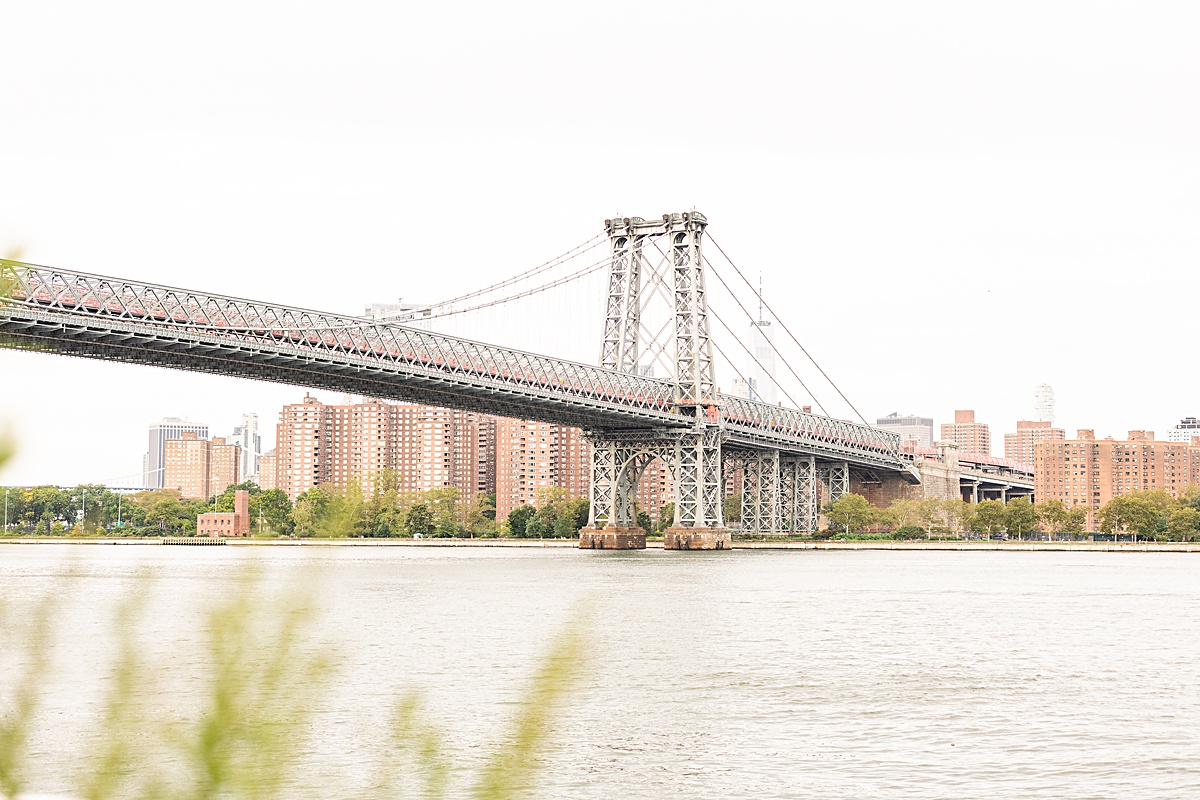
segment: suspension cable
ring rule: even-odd
[[[437,319],[466,313],[499,305],[534,295],[586,276],[609,264],[610,258],[606,258],[584,267],[566,276],[515,294],[499,298],[462,309],[453,309],[420,317],[422,321]]]
[[[736,333],[717,315],[715,310],[710,305],[709,309],[729,332],[751,359],[772,381],[775,385],[789,400],[798,410],[801,406],[767,369],[758,360],[742,342]],[[780,359],[805,391],[826,416],[830,415],[819,400],[796,371],[784,357],[768,339],[768,343],[775,350]],[[729,293],[743,310],[749,316],[745,309],[716,270],[708,259],[702,256],[704,263],[708,265]],[[662,256],[664,261],[670,260],[658,245],[657,240],[650,240]]]
[[[864,424],[869,425],[866,419],[836,384],[821,367],[769,304],[762,300],[763,304],[788,335],[825,379],[854,412]],[[746,285],[753,291],[754,287],[706,229],[705,234]]]
[[[752,352],[741,340],[713,308],[711,306],[708,310],[730,334],[743,350],[751,359],[765,374],[769,374],[766,369]],[[787,389],[779,385],[776,381],[776,386],[792,404],[795,409],[800,410],[801,406],[790,393]],[[814,402],[817,402],[818,407],[828,416],[828,414],[814,396]],[[723,352],[717,347],[718,351],[727,358]],[[748,386],[750,381],[746,381]]]
[[[826,416],[830,416],[827,410],[786,358],[772,342],[764,336],[763,338],[792,375],[800,384],[805,391]],[[704,261],[742,311],[754,324],[754,320],[714,266],[707,258],[702,256]],[[771,376],[773,382],[782,390],[782,386]],[[764,374],[770,374],[764,367]]]
[[[607,235],[599,234],[592,238],[572,248],[566,252],[544,263],[517,275],[510,277],[490,286],[475,290],[459,296],[430,305],[429,308],[440,308],[506,287],[525,279],[538,275],[597,247]]]

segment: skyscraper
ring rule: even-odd
[[[1034,420],[1053,423],[1055,414],[1055,401],[1053,389],[1049,384],[1039,384],[1034,391]]]
[[[148,489],[164,488],[165,450],[166,441],[181,438],[184,433],[192,433],[199,439],[207,439],[209,434],[207,425],[191,423],[180,418],[166,417],[159,422],[150,425],[148,450],[143,460],[144,476],[143,486]]]
[[[934,448],[934,423],[933,419],[910,414],[901,416],[898,412],[893,412],[885,417],[877,418],[876,427],[898,434],[902,441],[915,441],[918,446],[924,448]]]
[[[241,450],[241,457],[240,474],[243,480],[249,480],[257,477],[259,469],[259,460],[261,456],[261,438],[259,434],[258,414],[243,414],[242,419],[242,425],[235,427],[230,441],[240,446]]]

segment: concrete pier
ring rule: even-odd
[[[611,526],[603,528],[585,528],[580,530],[579,549],[629,550],[646,548],[646,533],[642,527],[625,527]]]
[[[671,527],[664,530],[664,537],[663,548],[669,550],[728,550],[733,549],[730,529],[724,528],[705,528]]]

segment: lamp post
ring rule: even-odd
[[[86,533],[86,488],[82,488],[82,506],[80,526],[82,532]]]
[[[9,493],[10,489],[6,487],[5,490],[4,518],[4,532],[7,533],[8,525],[8,513]]]

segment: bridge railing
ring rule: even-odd
[[[75,318],[119,321],[152,326],[155,330],[216,336],[234,342],[365,359],[421,371],[437,377],[455,377],[542,394],[549,400],[573,398],[673,416],[674,388],[665,381],[622,373],[398,325],[366,319],[77,272],[71,272],[0,259],[0,267],[14,284],[8,304]]]
[[[854,453],[869,453],[883,460],[900,463],[900,436],[871,427],[728,395],[722,394],[719,399],[726,424],[731,431],[743,430],[756,435],[767,433],[827,451]]]

